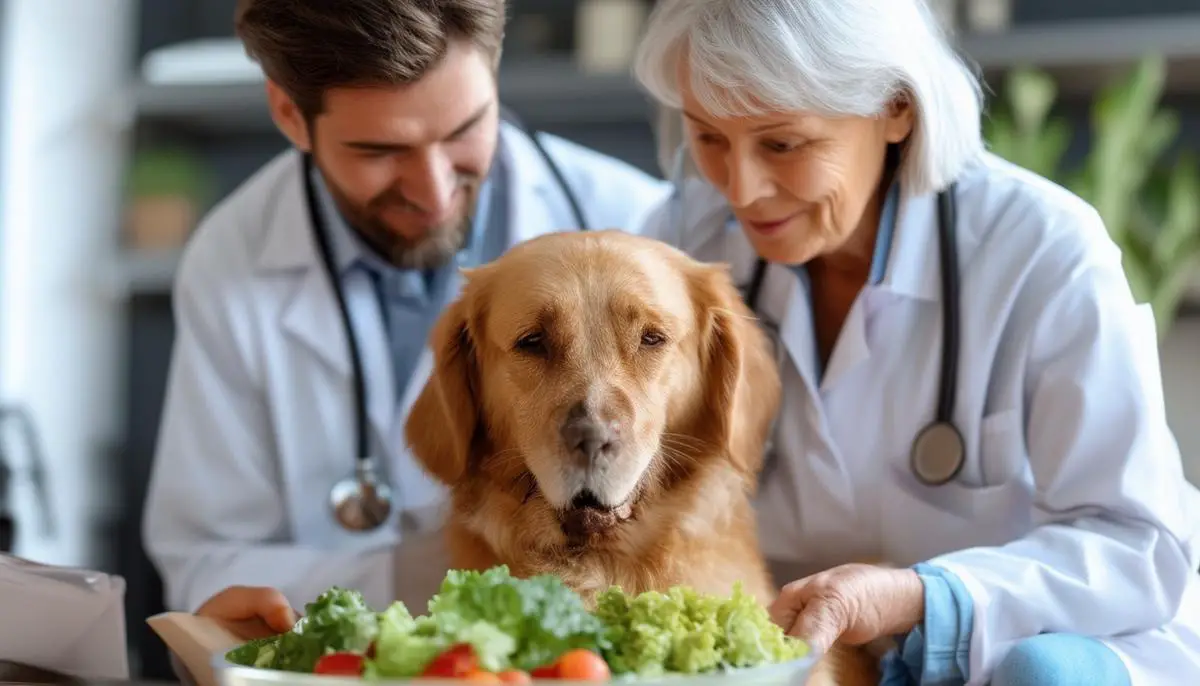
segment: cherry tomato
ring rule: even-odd
[[[532,683],[531,675],[521,670],[507,670],[497,674],[502,683],[527,685]]]
[[[559,679],[560,677],[559,669],[557,664],[551,664],[538,667],[531,670],[530,675],[533,679],[544,679],[548,680]]]
[[[358,676],[362,674],[364,660],[363,656],[353,653],[339,652],[325,655],[320,658],[313,669],[315,674],[347,676]]]
[[[478,662],[472,646],[464,643],[452,646],[432,660],[421,674],[422,677],[442,677],[459,678],[466,677],[477,669]]]
[[[503,683],[502,679],[496,674],[481,670],[475,669],[461,679],[466,682],[488,683],[499,684]]]
[[[591,651],[583,649],[573,649],[560,656],[557,662],[559,678],[566,680],[601,682],[610,680],[611,672],[607,664],[602,657]]]

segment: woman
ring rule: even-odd
[[[662,105],[683,111],[687,146],[701,178],[684,181],[651,230],[701,259],[730,262],[743,282],[753,282],[756,257],[766,261],[755,310],[781,331],[785,399],[760,498],[761,537],[766,553],[791,580],[772,609],[776,621],[824,646],[835,640],[863,643],[900,632],[900,648],[884,660],[889,683],[1104,684],[1194,683],[1200,671],[1200,551],[1177,447],[1165,422],[1151,314],[1132,300],[1117,250],[1094,209],[1062,188],[982,151],[979,84],[954,53],[921,0],[664,0],[656,6],[637,58],[637,78]],[[943,400],[965,448],[965,461],[933,459],[938,438],[923,434],[939,407],[943,351],[957,347],[954,396]],[[958,257],[959,284],[944,284],[939,240],[942,219],[951,230],[947,253]],[[958,312],[959,345],[943,346],[944,305]],[[851,564],[881,559],[905,570]]]
[[[689,151],[701,177],[685,181],[648,230],[703,259],[729,262],[742,282],[752,282],[758,257],[765,261],[755,310],[779,331],[785,400],[760,496],[762,543],[787,585],[771,612],[778,622],[821,646],[896,637],[900,646],[884,660],[887,684],[1191,684],[1200,670],[1200,551],[1177,447],[1165,423],[1151,316],[1131,298],[1118,252],[1094,210],[1064,189],[984,153],[980,137],[980,86],[951,50],[921,0],[659,0],[640,50],[637,77],[663,105],[683,111]],[[943,351],[958,351],[947,374],[956,392],[943,403],[964,444],[965,462],[915,459],[937,441],[917,442],[940,405]],[[939,238],[942,197],[960,274],[958,286],[943,284]],[[959,320],[958,345],[943,346],[944,325]],[[854,564],[882,560],[894,569]]]

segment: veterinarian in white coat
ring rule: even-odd
[[[250,2],[238,30],[272,79],[268,92],[275,120],[299,150],[286,151],[248,180],[205,218],[185,251],[173,290],[177,332],[144,525],[145,546],[164,577],[169,608],[191,610],[228,585],[279,587],[298,609],[332,585],[361,589],[371,605],[383,608],[409,585],[396,553],[429,531],[444,495],[404,451],[403,420],[429,372],[428,326],[455,292],[458,267],[492,259],[509,246],[539,234],[580,227],[568,195],[574,195],[584,220],[592,227],[639,227],[670,186],[623,163],[553,136],[539,137],[564,179],[560,180],[527,133],[498,119],[493,65],[503,20],[503,3],[443,2],[436,8],[409,0],[347,0],[334,7],[283,12],[288,1]],[[390,515],[380,527],[364,532],[346,530],[331,512],[331,487],[354,476],[357,456],[352,364],[335,288],[316,239],[314,213],[330,245],[361,356],[370,447],[394,496]],[[449,26],[447,16],[468,26],[439,58],[435,40],[397,46],[392,36],[408,34],[412,18],[425,11],[449,15],[427,18],[422,26]],[[337,34],[346,17],[367,14],[390,18],[358,29],[377,34]],[[419,549],[405,558],[439,581],[446,571]],[[306,81],[307,75],[332,73],[349,83],[401,84],[351,88]],[[314,116],[299,105],[315,93],[322,107]],[[413,300],[379,286],[398,280]],[[406,70],[423,61],[431,66],[418,79]],[[313,166],[306,176],[301,150],[312,151]],[[320,35],[320,50],[304,41]],[[413,53],[397,63],[397,50]],[[319,209],[310,213],[310,192]],[[423,281],[432,289],[419,298]]]
[[[664,106],[683,110],[686,144],[698,173],[680,184],[648,231],[705,260],[729,262],[764,322],[778,330],[785,397],[759,498],[762,544],[786,587],[771,612],[778,622],[824,646],[837,637],[854,644],[900,634],[903,644],[884,660],[887,684],[1195,684],[1200,678],[1200,514],[1165,419],[1152,313],[1132,298],[1117,250],[1095,210],[1065,189],[982,151],[979,85],[953,53],[918,0],[712,0],[664,0],[656,9],[638,58],[637,76]],[[961,433],[963,461],[955,459],[952,433],[923,443],[917,439],[935,421],[942,396],[943,354],[957,349],[947,421]],[[950,228],[949,253],[957,257],[957,284],[946,285],[939,236],[943,221]],[[945,342],[948,298],[958,327],[958,345]],[[759,288],[752,285],[758,259],[766,261]],[[901,566],[893,570],[855,564],[874,560]]]

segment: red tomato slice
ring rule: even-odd
[[[422,677],[440,677],[461,678],[469,675],[478,668],[478,662],[472,646],[464,643],[452,646],[432,660],[421,674]]]
[[[538,667],[530,671],[530,676],[534,679],[560,679],[560,674],[558,664],[551,664]]]
[[[314,674],[348,676],[360,676],[363,670],[364,658],[359,654],[344,652],[338,652],[325,655],[319,659],[314,668]]]
[[[559,673],[562,679],[585,682],[602,682],[610,680],[611,672],[607,664],[602,657],[594,652],[583,649],[574,649],[563,654],[557,662]]]

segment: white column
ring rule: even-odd
[[[8,431],[4,439],[18,470],[14,485],[18,497],[18,554],[54,564],[89,564],[94,512],[106,502],[101,484],[116,478],[114,467],[100,463],[120,421],[119,353],[121,305],[99,287],[102,266],[112,264],[117,244],[122,177],[128,142],[110,117],[113,94],[128,78],[134,42],[134,0],[9,0],[3,28],[0,85],[0,273],[0,401],[22,403],[29,408],[40,432],[46,455],[50,494],[58,525],[56,538],[42,538],[31,491],[15,435]]]

